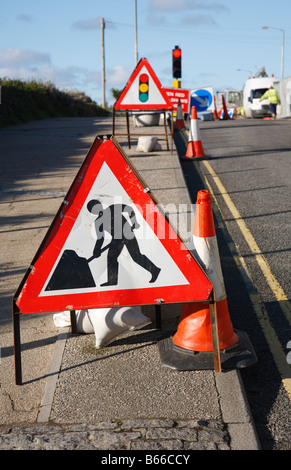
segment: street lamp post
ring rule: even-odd
[[[106,101],[105,94],[106,96],[105,87],[106,80],[105,75],[105,58],[104,39],[104,35],[105,23],[104,18],[101,18],[101,39],[102,67],[102,106],[105,110],[106,105]]]
[[[262,29],[266,30],[267,29],[274,29],[278,30],[282,32],[282,47],[281,64],[281,77],[283,80],[284,76],[284,53],[285,35],[285,30],[283,29],[278,28],[274,27],[267,26],[263,26]]]

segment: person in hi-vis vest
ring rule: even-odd
[[[273,88],[273,86],[270,86],[269,88],[260,99],[260,101],[263,101],[264,99],[268,99],[271,114],[274,120],[275,118],[276,120],[277,109],[277,105],[281,103],[280,97],[278,91]]]

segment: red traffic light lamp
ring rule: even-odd
[[[176,47],[173,51],[173,57],[176,58],[180,58],[182,53],[181,49],[177,48],[179,47],[177,45]]]

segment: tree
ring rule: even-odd
[[[111,90],[112,95],[115,100],[118,100],[119,96],[120,97],[122,90],[117,89],[113,88]]]

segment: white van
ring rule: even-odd
[[[275,85],[279,85],[279,79],[272,77],[261,77],[259,78],[252,78],[247,80],[244,85],[243,90],[243,102],[244,114],[246,118],[250,118],[265,117],[271,116],[269,108],[268,99],[261,101],[259,100],[268,89],[271,85],[277,88]]]

